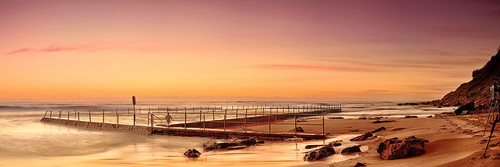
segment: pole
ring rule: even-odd
[[[59,111],[58,119],[61,119],[61,112],[63,111]]]
[[[80,114],[79,113],[81,112],[76,113],[78,114],[78,121],[80,121]]]
[[[151,118],[150,121],[151,119],[151,128],[155,127],[154,126],[154,114],[150,114]],[[153,130],[153,129],[152,128],[152,130]]]
[[[322,134],[324,137],[325,133],[325,119],[323,114],[322,121]]]
[[[185,116],[185,120],[184,129],[187,129],[187,107],[185,107],[185,113],[184,111]]]
[[[203,130],[205,130],[206,123],[205,118],[205,113],[203,116]]]
[[[102,122],[105,123],[104,109],[103,108],[102,117]]]
[[[46,111],[43,117],[44,119],[48,111]]]
[[[294,128],[295,136],[297,136],[297,116],[295,113],[294,120]]]
[[[67,118],[69,121],[69,111],[67,111]]]
[[[200,123],[202,119],[202,110],[200,110]]]
[[[91,122],[91,113],[89,108],[89,122]]]
[[[75,120],[77,116],[77,111],[75,109]]]
[[[271,134],[271,111],[268,117],[268,130],[269,134]]]
[[[213,120],[215,120],[215,112],[216,111],[212,110],[213,116]]]
[[[117,123],[118,126],[119,124],[119,113],[116,113]]]
[[[225,110],[224,117],[224,131],[226,131],[226,122],[227,114],[227,110]]]
[[[50,118],[52,118],[52,109],[50,112]]]
[[[147,118],[147,125],[150,125],[150,119],[151,113],[149,112],[146,114],[148,115]]]
[[[244,128],[246,134],[247,132],[247,117],[248,109],[246,109],[245,112],[245,117]]]
[[[134,95],[133,98],[133,126],[137,125],[136,124],[136,106],[135,108],[136,104],[136,100]]]
[[[238,109],[236,109],[236,118],[238,118]],[[238,108],[239,108],[239,107],[238,106]]]

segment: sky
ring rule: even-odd
[[[115,0],[0,0],[0,101],[44,101],[128,99],[133,95],[146,98],[170,100],[291,100],[332,101],[422,101],[438,99],[472,78],[472,71],[482,67],[496,52],[500,44],[500,2],[492,0],[427,0],[411,1],[389,0],[326,0],[189,0],[175,1],[143,0],[139,1]]]

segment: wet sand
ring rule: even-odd
[[[482,153],[485,145],[483,140],[487,139],[489,133],[483,136],[483,131],[484,127],[479,124],[486,115],[470,115],[466,116],[460,116],[437,118],[384,118],[380,120],[395,120],[395,122],[373,124],[375,120],[341,119],[325,119],[325,133],[329,133],[333,137],[348,134],[360,134],[371,131],[383,126],[386,130],[376,133],[377,139],[355,142],[363,146],[367,146],[369,150],[360,153],[358,157],[339,162],[330,163],[331,166],[353,166],[358,162],[362,162],[369,166],[448,166],[452,167],[459,166],[500,166],[500,160],[494,160],[491,155],[494,155],[500,152],[500,146],[495,146],[487,153],[488,158],[481,158]],[[425,145],[426,154],[419,156],[410,158],[394,160],[381,160],[376,150],[379,143],[387,139],[397,137],[401,139],[412,136],[430,140]],[[306,132],[321,133],[323,129],[319,126],[303,125],[302,127]],[[286,130],[290,129],[289,122],[285,121],[272,125],[273,129],[277,129]],[[490,144],[500,143],[499,130],[495,136]],[[251,129],[262,131],[267,130],[268,126],[258,126]],[[320,119],[311,119],[306,123],[321,123]],[[405,128],[401,130],[397,130],[397,128]],[[336,149],[338,153],[342,149]],[[339,156],[339,153],[332,156]],[[316,166],[312,164],[306,166]]]

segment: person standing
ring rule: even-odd
[[[167,121],[167,124],[168,128],[171,121],[172,120],[173,120],[170,114],[169,113],[168,111],[167,114],[165,117],[166,123]]]

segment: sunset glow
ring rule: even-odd
[[[109,98],[128,98],[132,95],[141,97],[189,100],[194,99],[216,100],[223,99],[264,100],[269,99],[292,100],[391,100],[401,101],[437,99],[472,78],[470,71],[483,66],[495,52],[500,42],[500,3],[492,1],[385,1],[342,1],[182,1],[78,1],[53,0],[43,1],[22,1],[0,1],[0,71],[0,99],[16,101],[44,99],[71,100]]]

